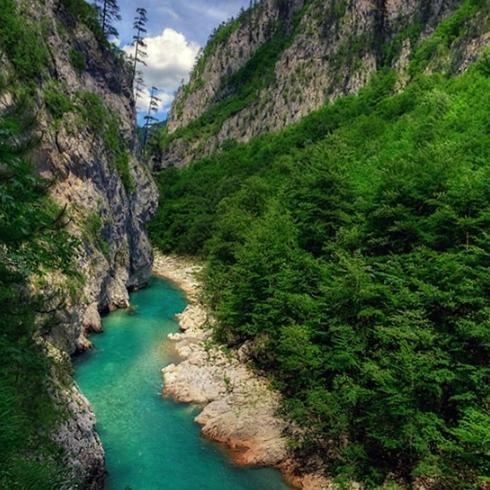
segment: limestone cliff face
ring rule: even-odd
[[[222,30],[206,48],[191,77],[189,84],[179,90],[169,118],[167,140],[156,162],[156,168],[184,165],[196,157],[215,151],[228,139],[246,141],[262,132],[277,130],[300,119],[325,104],[343,95],[354,94],[367,84],[375,72],[384,67],[393,67],[399,72],[401,85],[408,79],[408,64],[417,44],[430,35],[439,24],[463,4],[463,0],[438,0],[429,2],[420,0],[265,0],[256,7]],[[445,69],[454,72],[465,69],[484,45],[488,43],[488,8],[481,18],[469,22],[463,42],[457,40],[448,52]],[[255,85],[252,93],[244,99],[240,84],[245,84],[262,59],[272,64],[272,69],[263,82]],[[207,127],[207,131],[189,130],[193,126]],[[274,52],[272,56],[263,57],[264,51]],[[273,42],[278,48],[270,49]]]
[[[135,156],[135,111],[131,85],[131,74],[126,65],[106,48],[102,47],[93,34],[84,24],[72,19],[58,0],[49,0],[42,15],[47,27],[46,41],[51,55],[50,78],[56,81],[58,88],[74,101],[78,94],[91,94],[102,104],[109,115],[117,118],[119,135],[127,146],[128,168],[132,188],[128,188],[113,161],[113,150],[108,148],[100,129],[84,121],[75,111],[67,111],[59,121],[54,121],[45,104],[40,104],[38,116],[41,143],[35,152],[34,159],[41,175],[53,182],[52,195],[59,204],[66,208],[70,230],[80,238],[81,245],[78,258],[81,271],[86,279],[81,304],[73,305],[65,321],[61,321],[58,328],[49,334],[49,339],[56,345],[72,354],[88,345],[85,335],[89,330],[100,330],[100,312],[128,306],[128,289],[144,286],[151,270],[153,258],[151,248],[144,227],[156,210],[157,192],[149,170]],[[86,61],[86,68],[78,71],[69,60],[73,52],[80,53]],[[69,34],[60,31],[60,25],[70,29]],[[88,102],[86,98],[77,103],[82,106]],[[45,80],[44,87],[51,82]]]
[[[185,126],[198,117],[213,103],[219,91],[224,77],[234,74],[249,61],[259,47],[270,41],[274,36],[278,23],[285,22],[286,29],[290,30],[294,14],[304,6],[306,0],[290,0],[283,6],[276,0],[266,0],[243,17],[234,30],[224,42],[219,43],[213,51],[207,56],[205,51],[199,67],[194,70],[188,86],[180,89],[168,121],[168,128],[170,132]]]
[[[144,286],[152,269],[153,253],[144,227],[157,209],[157,191],[148,168],[135,157],[135,113],[130,70],[122,58],[98,38],[97,33],[72,9],[78,4],[61,0],[29,1],[18,0],[19,12],[27,22],[39,26],[48,56],[46,69],[35,82],[34,108],[36,119],[35,134],[31,135],[37,143],[30,157],[38,173],[51,182],[51,195],[64,211],[63,219],[69,231],[80,240],[76,260],[84,280],[73,285],[76,290],[71,298],[57,296],[46,308],[52,327],[41,334],[52,358],[61,365],[69,362],[68,356],[91,346],[86,333],[101,330],[100,313],[128,305],[128,290]],[[60,391],[52,395],[68,416],[53,437],[66,449],[67,463],[73,480],[82,488],[104,488],[104,452],[95,428],[95,418],[87,401],[70,380],[61,382],[54,373],[54,380]],[[15,79],[15,69],[0,52],[1,71]],[[46,286],[47,293],[53,290],[67,278],[52,277]],[[7,93],[0,103],[7,106],[12,97]]]

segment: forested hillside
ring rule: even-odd
[[[280,132],[262,134],[243,144],[229,139],[218,151],[201,158],[199,149],[193,154],[194,162],[181,170],[170,168],[159,173],[160,209],[151,226],[152,241],[163,251],[206,257],[206,298],[219,320],[215,339],[235,348],[248,344],[256,366],[268,373],[285,396],[284,411],[305,430],[295,449],[307,464],[321,457],[324,470],[341,481],[357,480],[372,488],[386,482],[424,485],[428,488],[486,488],[490,481],[489,355],[490,337],[490,53],[484,44],[467,67],[455,70],[443,60],[472,33],[476,22],[481,32],[488,32],[488,3],[464,1],[412,50],[402,84],[400,71],[389,65],[380,68],[359,94],[340,97]]]
[[[245,142],[265,131],[277,131],[342,96],[356,94],[382,69],[391,68],[399,75],[398,88],[404,87],[417,69],[457,73],[465,70],[477,57],[483,46],[488,45],[488,2],[481,0],[454,0],[431,2],[420,0],[350,0],[263,0],[231,22],[219,26],[202,52],[188,84],[182,86],[177,94],[166,129],[162,134],[153,160],[156,168],[186,165],[197,155],[207,155],[225,147],[232,140]],[[431,41],[415,55],[416,47],[430,37]]]

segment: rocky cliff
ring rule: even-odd
[[[452,19],[445,28],[451,31],[445,53],[438,53],[437,59],[449,73],[462,71],[473,61],[483,45],[488,44],[488,3],[459,0],[440,0],[429,2],[418,0],[265,0],[216,32],[198,60],[189,83],[179,90],[169,118],[168,129],[162,140],[160,153],[156,159],[156,168],[184,165],[197,156],[214,152],[229,140],[245,141],[266,131],[274,131],[294,122],[340,96],[356,93],[369,82],[373,74],[382,69],[393,68],[400,73],[400,86],[411,78],[409,66],[419,45],[433,33],[436,27],[453,13],[457,12],[456,21]],[[423,69],[430,70],[435,67],[429,63]],[[478,7],[482,8],[478,15],[473,15]]]
[[[152,267],[152,250],[145,231],[145,225],[157,208],[157,191],[149,171],[135,156],[135,108],[132,91],[131,71],[121,55],[103,39],[96,24],[93,9],[82,1],[47,0],[42,2],[18,0],[14,8],[16,13],[39,37],[36,47],[43,62],[42,70],[33,76],[15,59],[15,50],[0,54],[2,76],[11,88],[2,96],[2,106],[7,107],[27,86],[32,96],[32,112],[36,120],[35,128],[29,138],[36,141],[30,157],[38,174],[51,183],[51,196],[63,210],[62,219],[70,233],[78,239],[76,260],[81,278],[74,279],[52,276],[37,287],[49,293],[68,286],[72,295],[53,295],[52,303],[45,306],[51,327],[41,333],[53,359],[59,364],[66,361],[68,356],[90,347],[87,332],[101,330],[100,313],[128,305],[128,290],[144,286]],[[72,479],[83,488],[102,488],[104,476],[104,453],[95,429],[95,420],[88,404],[75,385],[56,379],[60,391],[53,396],[70,414],[54,437],[65,449]]]

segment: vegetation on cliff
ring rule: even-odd
[[[42,298],[29,288],[33,276],[40,280],[49,271],[67,272],[70,267],[74,242],[63,230],[62,212],[48,197],[49,184],[35,177],[32,167],[23,158],[34,142],[27,136],[35,125],[32,97],[32,86],[44,71],[48,60],[48,52],[41,36],[40,27],[23,19],[18,12],[16,3],[10,0],[1,0],[0,5],[0,45],[15,70],[16,78],[8,80],[2,75],[0,82],[0,98],[7,92],[14,95],[14,101],[0,113],[0,350],[0,412],[2,419],[0,426],[0,488],[33,488],[48,489],[65,481],[60,448],[51,441],[49,434],[62,415],[55,407],[49,393],[52,388],[52,364],[43,345],[34,339],[35,334],[47,326],[40,324],[38,314],[43,311]]]
[[[29,287],[34,277],[39,285],[47,273],[61,272],[76,277],[71,260],[77,243],[64,230],[63,212],[48,197],[49,184],[34,176],[33,170],[23,157],[27,143],[19,144],[19,138],[24,138],[34,122],[29,98],[22,98],[0,116],[0,341],[0,412],[2,419],[0,426],[0,488],[31,488],[48,489],[61,486],[65,479],[60,448],[51,441],[49,432],[63,416],[54,406],[49,392],[53,392],[52,375],[55,368],[47,354],[46,347],[35,337],[40,331],[50,326],[44,321],[40,324],[39,315],[46,310],[46,298]]]
[[[288,2],[268,0],[259,3],[255,9],[222,27],[218,32],[232,31],[232,35],[214,36],[206,47],[194,70],[189,83],[178,92],[167,126],[153,142],[156,168],[160,169],[169,165],[184,166],[198,154],[209,154],[225,147],[232,138],[243,142],[266,131],[279,130],[320,108],[324,100],[332,101],[341,96],[358,93],[375,72],[385,68],[393,68],[402,74],[401,84],[423,70],[456,73],[468,63],[473,61],[479,45],[484,42],[490,11],[489,3],[482,0],[462,0],[439,3],[412,0],[408,2],[373,2],[334,0],[329,1],[315,0]],[[411,56],[410,67],[405,66]],[[412,53],[418,44],[417,54]]]
[[[190,141],[200,138],[213,136],[217,134],[226,120],[254,102],[262,89],[272,84],[275,75],[274,69],[279,57],[291,43],[297,33],[302,11],[295,16],[295,21],[292,26],[288,25],[284,19],[276,23],[273,28],[273,34],[268,42],[259,47],[247,63],[235,73],[224,78],[221,84],[217,101],[198,118],[187,125],[171,133],[165,127],[154,143],[158,146],[159,151],[165,151],[172,142],[181,138]],[[179,106],[183,104],[186,96],[198,87],[202,87],[204,83],[200,77],[206,62],[218,45],[225,42],[233,31],[243,24],[249,21],[249,14],[242,13],[240,17],[220,27],[210,39],[196,65],[191,82],[183,88],[185,94],[178,102]],[[176,107],[177,114],[180,107]]]
[[[488,52],[463,75],[423,74],[421,69],[457,37],[454,19],[448,21],[415,52],[411,66],[412,80],[402,92],[396,90],[398,76],[390,70],[380,72],[358,96],[344,97],[279,133],[262,135],[245,144],[227,143],[223,151],[202,159],[181,170],[169,169],[158,174],[161,197],[160,210],[151,227],[154,243],[165,252],[200,255],[208,259],[206,283],[208,299],[220,321],[215,336],[235,348],[248,341],[257,365],[268,372],[285,395],[285,410],[307,430],[297,450],[305,457],[321,454],[329,471],[340,479],[357,479],[372,487],[392,478],[430,477],[441,488],[473,488],[489,483],[489,449],[490,245],[488,233],[490,222],[490,127],[490,56]]]
[[[84,280],[76,263],[82,243],[66,230],[70,219],[67,209],[56,204],[49,194],[56,182],[41,179],[34,161],[40,137],[38,123],[42,119],[47,126],[56,131],[66,122],[65,115],[73,113],[79,128],[99,137],[110,164],[118,173],[129,195],[135,188],[129,165],[128,142],[122,137],[119,118],[107,108],[101,97],[92,92],[71,90],[60,81],[53,80],[54,61],[50,39],[58,30],[66,35],[66,28],[81,22],[90,29],[108,57],[114,55],[98,24],[95,9],[83,0],[61,0],[54,15],[38,17],[35,8],[45,9],[45,5],[9,0],[0,0],[0,335],[0,488],[47,489],[73,487],[66,451],[52,441],[60,426],[73,416],[61,401],[60,389],[71,386],[69,359],[44,340],[60,322],[59,313],[65,311],[70,303],[79,303]],[[108,246],[101,236],[99,215],[89,215],[86,228],[94,236],[87,242],[108,255]],[[79,74],[87,68],[87,55],[66,42],[68,59]]]

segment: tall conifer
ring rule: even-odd
[[[117,0],[97,0],[96,7],[99,13],[100,22],[103,33],[106,37],[118,36],[118,32],[114,25],[115,22],[121,20],[120,9]]]
[[[140,86],[137,67],[138,64],[146,65],[144,60],[147,56],[146,48],[147,48],[144,38],[147,32],[146,25],[148,20],[147,15],[147,10],[144,8],[137,8],[133,26],[135,33],[133,37],[134,54],[132,58],[133,68],[133,82],[136,82],[136,91],[138,95],[138,87]]]
[[[153,125],[158,119],[154,116],[158,111],[161,100],[157,95],[160,90],[156,87],[152,87],[151,92],[148,108],[147,114],[144,118],[145,122],[144,129],[144,135],[142,148],[144,152],[144,150],[148,141],[149,134],[151,129]]]

